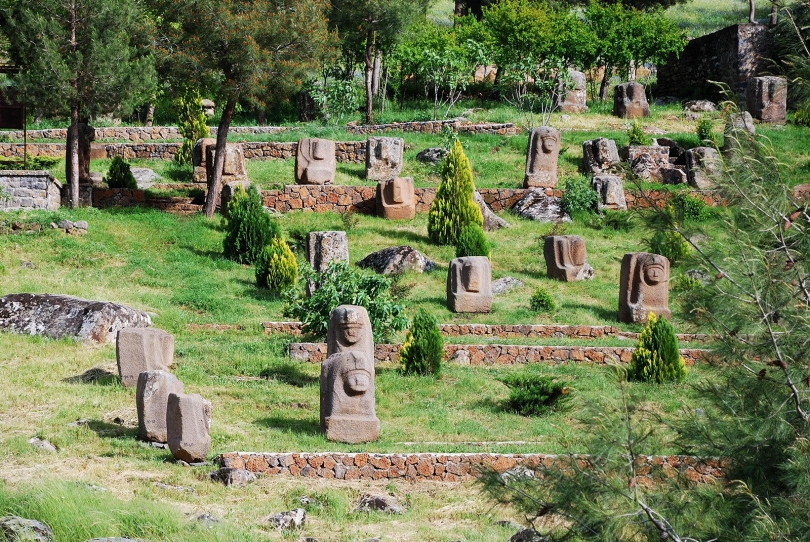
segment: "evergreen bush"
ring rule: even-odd
[[[634,146],[647,146],[652,145],[652,138],[649,134],[645,133],[639,121],[634,120],[629,128],[627,132],[629,139],[629,145]]]
[[[178,100],[177,106],[178,110],[178,129],[184,139],[182,144],[175,156],[175,161],[182,163],[191,163],[191,156],[193,147],[198,139],[208,137],[210,132],[206,122],[206,117],[202,105],[202,100],[198,91],[189,91],[185,96],[181,96]]]
[[[298,263],[292,251],[282,237],[273,237],[271,242],[260,253],[256,263],[256,280],[259,287],[266,288],[277,293],[294,287],[298,276]]]
[[[489,258],[491,254],[491,248],[490,244],[486,238],[482,227],[476,223],[466,224],[461,231],[456,244],[456,257],[479,256],[485,256]]]
[[[241,186],[237,187],[227,207],[228,215],[224,220],[226,233],[223,242],[223,253],[226,258],[240,263],[249,264],[255,263],[265,246],[269,244],[274,237],[280,237],[280,229],[263,207],[261,197],[255,185],[251,185],[246,192]]]
[[[661,383],[670,382],[682,382],[686,376],[686,369],[684,361],[679,352],[678,341],[673,327],[666,318],[658,318],[651,312],[644,329],[640,334],[638,343],[633,353],[628,371],[628,379],[637,381]]]
[[[536,374],[525,372],[526,373],[511,374],[497,379],[508,387],[510,391],[508,399],[502,405],[507,410],[525,416],[542,416],[555,409],[559,409],[566,403],[569,396],[569,388],[562,383],[556,382],[553,378]]]
[[[696,124],[696,133],[702,145],[708,145],[714,147],[718,146],[717,136],[713,131],[713,123],[711,119],[704,116],[699,119]]]
[[[475,188],[473,180],[471,167],[460,142],[456,139],[441,168],[442,180],[430,209],[428,220],[428,233],[432,242],[442,245],[455,245],[462,230],[466,225],[472,223],[483,226],[483,217],[480,209],[473,199]]]
[[[671,204],[674,210],[676,219],[683,222],[690,221],[701,222],[707,219],[709,214],[708,207],[705,202],[686,193],[680,192],[671,198]]]
[[[115,156],[112,160],[106,176],[102,180],[111,188],[116,188],[137,189],[137,183],[131,171],[130,166],[121,156]]]
[[[420,308],[414,317],[413,323],[407,334],[405,341],[399,351],[400,362],[405,374],[428,375],[439,376],[444,356],[443,346],[444,342],[435,318],[424,309]]]
[[[530,301],[530,306],[533,311],[538,312],[553,312],[556,308],[556,304],[552,296],[542,287],[538,287],[531,296]]]
[[[570,177],[565,180],[564,188],[560,203],[562,210],[569,215],[588,213],[592,213],[596,211],[598,205],[599,197],[596,191],[591,187],[591,182],[588,178],[581,176]]]
[[[676,231],[671,231],[659,230],[655,232],[650,240],[650,250],[652,253],[659,254],[666,257],[673,266],[680,262],[691,253],[691,246],[684,238],[681,234]]]

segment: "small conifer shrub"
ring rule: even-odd
[[[648,146],[652,145],[652,138],[649,134],[645,133],[641,124],[636,120],[634,120],[627,132],[629,140],[629,145],[634,146]]]
[[[509,396],[503,404],[504,409],[525,416],[541,416],[564,406],[569,396],[569,388],[562,383],[556,382],[553,378],[528,372],[524,373],[512,374],[497,379],[509,388],[510,392]]]
[[[421,307],[414,317],[413,323],[408,332],[405,341],[399,351],[400,360],[405,374],[428,375],[439,376],[444,358],[443,341],[436,319]]]
[[[441,171],[442,180],[437,190],[436,195],[429,212],[428,223],[428,233],[432,242],[441,245],[455,245],[464,226],[473,223],[483,226],[483,217],[480,209],[473,199],[475,188],[472,175],[472,169],[460,142],[456,139],[442,166]]]
[[[102,180],[111,188],[116,188],[137,189],[137,183],[131,171],[130,166],[121,156],[115,156],[112,160],[107,175]]]
[[[530,306],[533,311],[538,312],[553,312],[556,308],[556,304],[552,296],[542,287],[538,287],[531,296],[530,301]]]
[[[686,376],[686,369],[684,361],[680,355],[677,338],[673,326],[666,318],[658,318],[650,312],[646,325],[640,335],[636,349],[633,353],[628,371],[628,379],[637,381],[661,383],[670,382],[682,382]]]
[[[704,116],[697,121],[696,126],[696,134],[702,145],[708,145],[716,148],[718,145],[717,137],[713,131],[713,123],[711,119]]]
[[[461,231],[456,244],[456,257],[479,256],[491,257],[491,246],[484,234],[482,227],[476,223],[466,224]]]
[[[206,122],[206,117],[203,109],[201,96],[198,91],[192,91],[180,97],[177,104],[178,110],[178,129],[184,139],[182,144],[175,156],[175,160],[179,163],[191,163],[192,150],[195,144],[198,139],[208,137],[210,132]]]
[[[223,242],[223,251],[225,258],[246,264],[252,264],[256,262],[264,247],[268,245],[274,237],[280,237],[279,227],[271,218],[269,214],[264,210],[261,197],[255,185],[251,185],[246,192],[242,187],[238,186],[228,204],[228,217],[224,219],[226,233]]]
[[[256,263],[256,280],[259,287],[268,289],[276,293],[280,293],[295,286],[298,275],[298,264],[296,258],[284,239],[280,237],[273,237],[272,241],[261,252]]]

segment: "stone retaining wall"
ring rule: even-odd
[[[0,172],[0,189],[3,194],[10,196],[10,199],[0,198],[0,210],[7,211],[25,209],[43,209],[52,211],[59,209],[61,202],[61,193],[62,185],[47,171],[25,170],[6,170]]]
[[[536,363],[565,363],[569,362],[602,364],[607,363],[630,363],[634,347],[545,346],[535,345],[507,345],[489,344],[485,345],[463,344],[444,344],[444,351],[448,359],[459,351],[467,351],[470,365],[506,365]],[[326,343],[289,343],[288,354],[291,359],[302,362],[319,363],[326,359],[327,347]],[[398,354],[401,345],[380,343],[375,345],[375,362],[380,363],[399,363]],[[703,360],[710,351],[702,349],[681,349],[680,353],[688,366]]]
[[[456,482],[474,479],[487,468],[502,473],[519,465],[530,469],[560,465],[560,456],[547,454],[441,453],[398,454],[360,453],[262,453],[232,452],[219,455],[217,461],[221,467],[239,468],[263,475],[278,475],[347,480],[378,480],[403,479],[410,481],[433,481]],[[638,456],[636,463],[637,483],[647,486],[652,485],[658,480],[680,476],[692,482],[709,483],[725,480],[724,466],[720,460],[700,460],[691,456],[673,455],[669,456]],[[580,468],[589,468],[588,456],[579,456],[575,458]]]
[[[458,133],[514,135],[518,132],[513,123],[474,123],[456,120],[441,120],[439,121],[426,121],[368,125],[346,126],[348,132],[356,134],[366,134],[382,132],[415,132],[439,134],[446,125]]]

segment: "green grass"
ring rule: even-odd
[[[671,20],[677,23],[679,27],[686,30],[689,36],[696,37],[711,33],[733,24],[748,22],[748,2],[743,0],[690,0],[686,3],[676,5],[666,10],[666,16]],[[769,16],[771,3],[767,0],[756,0],[756,16],[758,20]]]

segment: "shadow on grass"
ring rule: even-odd
[[[396,240],[401,241],[424,243],[429,242],[429,239],[427,235],[421,235],[415,232],[404,230],[392,230],[381,227],[375,227],[368,230],[373,233]]]
[[[110,367],[94,367],[78,375],[70,377],[64,378],[63,382],[74,384],[92,384],[109,386],[118,384],[120,381],[119,375]]]
[[[254,421],[254,425],[271,428],[298,434],[308,434],[313,435],[320,434],[319,419],[315,418],[301,419],[278,417],[280,416],[270,416],[272,417],[261,418]]]
[[[137,434],[137,428],[128,428],[124,426],[99,420],[90,420],[87,424],[88,428],[96,433],[100,438],[113,438],[128,437],[135,438]]]
[[[308,374],[302,371],[297,364],[290,363],[267,368],[261,371],[259,376],[268,380],[274,380],[280,383],[289,385],[300,388],[319,385],[319,378]]]
[[[616,322],[617,320],[618,305],[614,308],[607,308],[603,306],[578,303],[579,304],[571,304],[565,303],[565,307],[568,309],[584,309],[593,313],[602,321],[609,322]]]
[[[270,290],[266,288],[262,288],[258,287],[255,281],[248,280],[240,278],[236,281],[244,287],[242,294],[243,296],[252,298],[258,301],[270,302],[279,301],[283,299],[281,294]]]
[[[177,247],[187,251],[197,256],[208,258],[212,260],[219,260],[224,259],[223,253],[218,250],[203,250],[191,245],[184,244]]]
[[[341,164],[337,164],[337,171],[347,176],[356,178],[362,180],[366,180],[365,170],[359,170],[355,168],[347,167],[341,167]]]
[[[576,156],[565,153],[562,157],[564,161],[571,165],[575,168],[576,172],[578,172],[582,162],[582,159]]]

